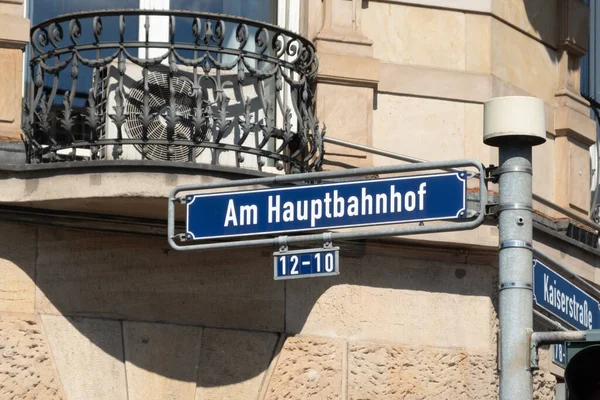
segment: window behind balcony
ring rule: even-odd
[[[52,68],[64,61],[69,62],[69,68],[62,70],[57,74],[33,68],[26,73],[29,86],[42,78],[44,90],[43,102],[48,99],[47,105],[51,110],[48,123],[54,137],[49,141],[68,142],[90,139],[90,130],[85,128],[87,111],[91,106],[98,109],[101,137],[106,137],[106,128],[111,123],[107,116],[115,108],[109,104],[111,78],[108,67],[97,68],[81,60],[76,67],[66,56],[51,55],[46,65]],[[111,9],[139,9],[195,11],[223,14],[276,24],[277,20],[277,0],[174,0],[63,0],[59,1],[31,0],[28,5],[29,15],[33,26],[65,14]],[[78,28],[76,39],[79,44],[90,44],[89,49],[81,49],[78,54],[88,60],[107,58],[115,51],[115,47],[94,46],[94,36],[98,34],[103,42],[136,42],[167,43],[169,39],[169,17],[156,15],[147,17],[133,14],[125,17],[124,30],[118,15],[102,16],[100,31],[95,32],[89,23]],[[44,50],[69,47],[74,41],[72,20],[45,26]],[[179,45],[194,44],[192,17],[175,17],[175,38]],[[141,59],[161,56],[165,48],[142,47],[128,48],[130,54]],[[225,29],[224,48],[237,45],[236,30],[237,24],[226,22]],[[164,147],[152,146],[157,152],[143,155],[152,159],[162,159]],[[263,80],[262,91],[268,93],[275,91],[274,80]],[[193,50],[179,49],[178,54],[188,59],[198,57]],[[65,126],[65,109],[72,109],[72,125]],[[230,55],[212,53],[215,58],[226,63]],[[257,32],[257,27],[250,24],[249,34],[252,38]],[[261,61],[249,60],[254,67],[260,69]],[[185,82],[177,80],[178,90],[189,90],[182,86]],[[156,107],[155,114],[164,113],[164,107]],[[155,74],[161,79],[160,68],[153,68]],[[228,74],[236,76],[236,69],[231,69]],[[102,157],[111,157],[106,151],[106,146]],[[170,62],[166,58],[162,63],[166,67]],[[239,139],[239,132],[230,141]],[[269,147],[274,147],[274,142],[270,141]],[[65,148],[61,155],[69,153]],[[245,50],[253,51],[252,45]],[[184,68],[180,59],[177,64]],[[117,70],[113,64],[112,71]],[[165,85],[167,79],[162,77]],[[184,149],[179,145],[178,150]]]
[[[61,15],[79,12],[110,9],[163,9],[211,12],[239,16],[250,19],[277,24],[277,0],[28,0],[27,6],[29,17],[33,26]],[[89,89],[92,87],[93,78],[91,69],[83,67],[79,71],[78,86],[73,107],[85,107]],[[144,39],[145,34],[143,24],[138,17],[127,17],[126,22],[125,40],[135,41]],[[156,41],[167,41],[168,37],[167,26],[169,20],[159,19],[153,21],[150,39]],[[103,23],[103,40],[118,40],[119,34],[119,27],[117,18],[107,18]],[[62,105],[63,100],[62,96],[71,86],[71,78],[63,74],[59,79],[58,91],[53,106]],[[182,21],[177,25],[176,37],[185,37],[191,30],[191,25],[189,21]],[[89,42],[93,33],[83,30],[81,42]],[[51,76],[47,76],[45,84],[52,87]],[[31,79],[29,75],[26,70],[26,80]],[[134,51],[134,56],[140,54]],[[103,55],[108,54],[106,50]]]

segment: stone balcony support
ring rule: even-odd
[[[379,81],[380,69],[379,60],[373,57],[372,41],[361,32],[361,14],[362,2],[358,0],[325,0],[321,6],[311,3],[309,13],[318,17],[309,21],[308,32],[316,32],[314,39],[320,62],[319,73],[317,77],[317,113],[327,127],[333,137],[364,145],[372,146],[374,93]],[[327,145],[327,168],[351,165],[365,167],[373,165],[372,155],[332,145]]]

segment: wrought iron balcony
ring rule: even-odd
[[[98,160],[163,160],[169,162],[205,163],[258,170],[294,172],[320,170],[322,161],[324,129],[314,117],[312,83],[319,65],[311,42],[293,33],[265,23],[224,15],[183,11],[110,10],[64,15],[35,26],[31,29],[30,74],[25,101],[24,131],[28,163]]]

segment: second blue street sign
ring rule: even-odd
[[[186,230],[188,240],[216,239],[271,234],[280,234],[343,228],[423,221],[466,218],[466,172],[457,172],[324,184],[220,193],[199,194],[186,196],[187,211]]]

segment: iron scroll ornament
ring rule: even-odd
[[[300,36],[273,25],[226,15],[164,10],[107,10],[64,15],[37,25],[31,29],[30,82],[25,100],[24,132],[28,163],[124,158],[124,147],[136,148],[142,159],[217,163],[222,152],[234,154],[236,166],[243,168],[250,164],[260,170],[267,164],[290,173],[321,171],[325,126],[321,127],[314,114],[313,82],[319,67],[313,44]],[[166,41],[152,41],[151,22],[169,24]],[[142,40],[129,40],[133,33],[126,29],[131,18],[138,18],[145,34]],[[210,150],[210,160],[198,161],[198,155],[206,149]],[[131,77],[135,72],[140,78],[133,85]],[[88,93],[77,92],[82,86]]]

